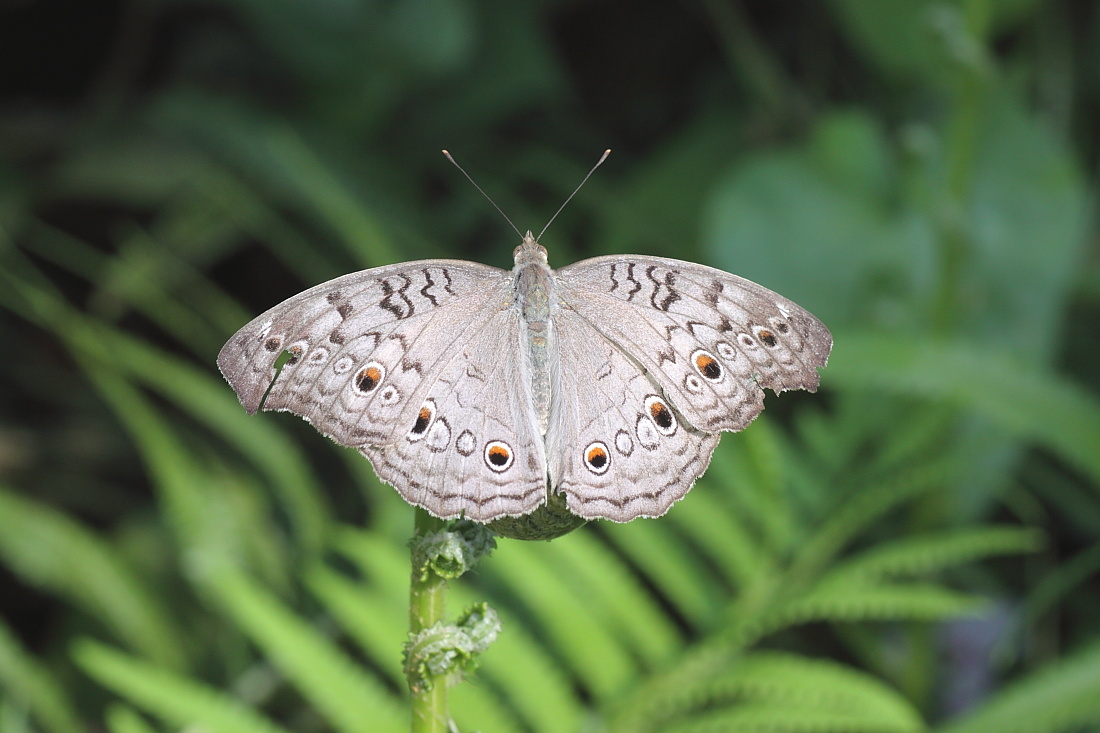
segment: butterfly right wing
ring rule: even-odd
[[[225,344],[218,356],[218,366],[248,412],[260,410],[288,410],[310,421],[319,431],[342,445],[386,444],[401,438],[414,424],[433,375],[461,349],[468,334],[483,326],[493,315],[511,304],[510,277],[504,270],[469,262],[446,260],[426,260],[361,271],[326,282],[281,303],[244,326]],[[274,364],[285,351],[290,356],[279,372]]]

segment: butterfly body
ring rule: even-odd
[[[217,363],[247,410],[287,410],[300,415],[338,443],[355,448],[370,460],[377,474],[408,501],[437,515],[498,523],[554,511],[563,526],[596,517],[619,521],[660,515],[685,494],[706,467],[721,432],[741,430],[763,409],[763,390],[815,389],[833,343],[828,328],[803,308],[755,283],[705,266],[670,259],[628,255],[593,258],[552,270],[545,250],[529,232],[515,251],[512,271],[452,259],[411,262],[349,274],[296,295],[247,324],[222,349]],[[282,352],[291,354],[280,372],[274,364]]]
[[[534,405],[542,436],[547,431],[552,392],[550,378],[550,341],[552,337],[551,305],[553,298],[553,272],[549,266],[546,249],[538,244],[529,230],[522,243],[514,252],[515,266],[513,270],[515,300],[526,331],[526,345],[531,374]]]

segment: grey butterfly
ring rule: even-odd
[[[815,391],[833,344],[829,330],[804,308],[751,281],[706,266],[665,258],[627,255],[590,258],[556,270],[549,268],[546,250],[529,231],[515,250],[512,271],[457,260],[424,260],[365,270],[325,282],[281,303],[243,327],[222,347],[217,364],[247,411],[286,410],[301,416],[337,443],[358,449],[405,500],[443,518],[465,516],[511,536],[550,537],[597,517],[619,522],[665,514],[705,470],[722,431],[743,430],[763,410],[763,389]],[[283,353],[289,355],[280,371],[274,366]]]

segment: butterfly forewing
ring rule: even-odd
[[[218,355],[218,366],[246,409],[287,410],[310,420],[320,431],[343,445],[356,446],[369,442],[388,442],[404,434],[415,421],[422,394],[430,387],[435,368],[461,349],[463,334],[489,318],[493,311],[509,306],[511,278],[502,270],[467,262],[438,260],[407,263],[349,274],[303,292],[254,319],[229,340]],[[274,364],[285,351],[290,355],[279,372]]]
[[[498,310],[469,335],[449,363],[440,367],[422,401],[418,418],[400,438],[385,445],[365,445],[359,450],[370,459],[380,479],[392,485],[409,502],[444,518],[463,516],[485,523],[501,517],[527,515],[546,501],[547,490],[545,449],[532,406],[531,383],[527,361],[519,344],[521,325],[517,309]]]

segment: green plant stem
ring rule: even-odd
[[[446,581],[429,567],[418,567],[414,555],[411,575],[409,617],[411,638],[443,620]],[[411,687],[411,733],[448,733],[449,718],[447,681],[444,675],[439,675],[421,688]],[[431,515],[423,509],[415,508],[415,535],[419,537],[441,529],[446,522]]]
[[[935,328],[941,333],[953,334],[958,327],[964,266],[971,246],[971,234],[965,221],[967,202],[974,175],[991,69],[978,61],[988,59],[985,54],[988,19],[988,0],[970,0],[964,7],[963,26],[958,32],[966,34],[969,42],[983,51],[971,64],[958,62],[951,91],[952,108],[946,131],[946,163],[945,204],[940,236],[940,251],[941,269],[934,319]]]

